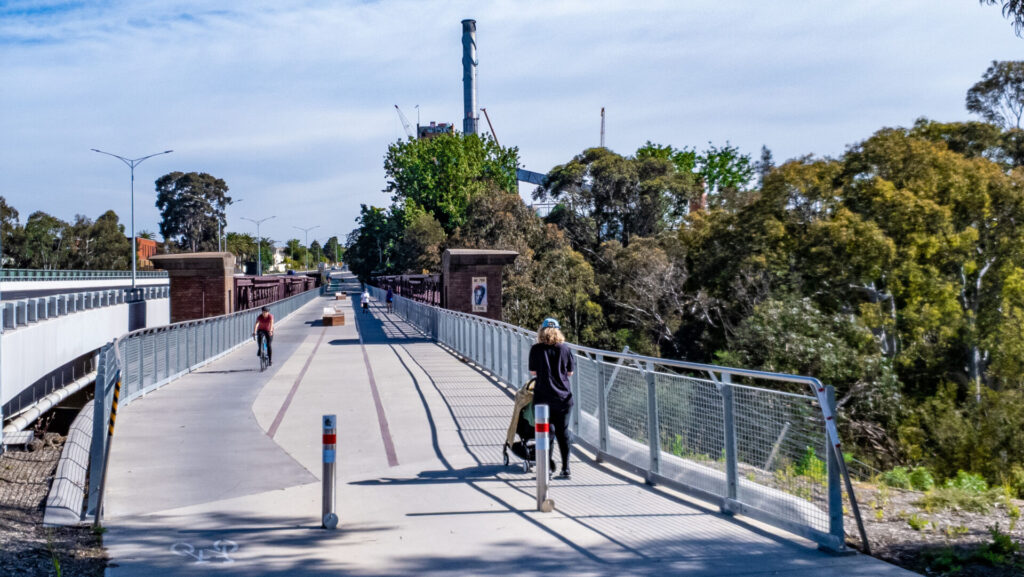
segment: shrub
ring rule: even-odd
[[[804,453],[795,465],[795,474],[808,477],[817,482],[825,482],[826,476],[826,467],[824,461],[818,458],[816,452],[813,447],[807,446]]]
[[[954,487],[939,487],[928,492],[914,504],[923,508],[927,511],[948,510],[961,510],[980,513],[987,513],[998,497],[990,492],[979,493]]]
[[[988,491],[988,484],[981,475],[968,473],[960,469],[955,477],[946,481],[945,487],[950,488],[958,489],[969,492],[979,494]]]
[[[934,478],[930,471],[924,467],[920,466],[914,468],[909,475],[909,484],[914,490],[921,491],[927,491],[932,489],[935,484]]]
[[[906,467],[896,467],[891,470],[882,474],[881,479],[882,483],[889,487],[903,489],[911,489],[911,481]]]
[[[1018,465],[1013,465],[1011,468],[1004,481],[1014,497],[1024,499],[1024,466]]]

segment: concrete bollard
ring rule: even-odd
[[[323,485],[322,514],[322,527],[328,529],[336,529],[339,519],[334,510],[335,493],[336,483],[335,479],[336,453],[336,415],[323,415],[323,470],[322,481]]]
[[[543,512],[551,512],[554,508],[554,502],[547,498],[549,471],[550,440],[549,435],[549,408],[546,404],[535,405],[535,441],[537,510]]]

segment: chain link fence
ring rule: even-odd
[[[863,527],[841,455],[834,420],[834,391],[812,378],[668,360],[570,345],[576,356],[577,368],[571,380],[576,401],[570,423],[575,440],[594,452],[599,460],[607,461],[644,477],[648,482],[663,484],[718,504],[723,512],[742,514],[802,535],[831,550],[844,550],[843,497],[849,498],[863,538]],[[429,306],[396,296],[394,310],[429,336],[508,383],[520,386],[528,379],[528,351],[536,339],[536,332],[488,319]],[[370,286],[371,296],[381,302],[385,291]]]
[[[138,330],[127,334],[104,346],[98,354],[92,439],[91,444],[87,515],[95,515],[101,492],[100,482],[107,450],[109,420],[113,404],[115,387],[120,379],[119,407],[123,407],[132,401],[174,380],[227,354],[252,339],[252,332],[259,310],[253,309],[221,316]],[[311,290],[267,305],[276,319],[280,320],[318,297],[321,291]]]

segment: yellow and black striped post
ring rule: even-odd
[[[108,426],[108,434],[104,459],[98,499],[94,521],[94,527],[100,528],[103,509],[103,502],[107,472],[112,446],[112,442],[116,420],[121,384],[121,372],[118,370],[115,377],[115,385]]]

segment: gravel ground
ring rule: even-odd
[[[47,433],[27,450],[8,449],[0,458],[0,575],[25,577],[48,576],[77,577],[103,577],[106,561],[106,554],[102,547],[102,538],[94,534],[89,526],[62,528],[44,528],[42,523],[46,498],[60,457],[64,437],[55,433]]]
[[[882,488],[861,484],[856,490],[872,553],[875,557],[925,575],[940,575],[954,577],[1021,577],[1024,573],[1024,556],[1020,553],[1005,555],[1003,563],[995,564],[978,558],[978,554],[993,541],[989,528],[996,526],[1020,547],[1024,547],[1024,521],[1014,522],[1006,503],[996,502],[988,513],[977,513],[958,510],[926,511],[916,503],[925,495],[921,492]],[[861,548],[855,521],[850,513],[846,523],[848,539],[855,547]],[[1024,501],[1013,500],[1013,504],[1024,510]]]

